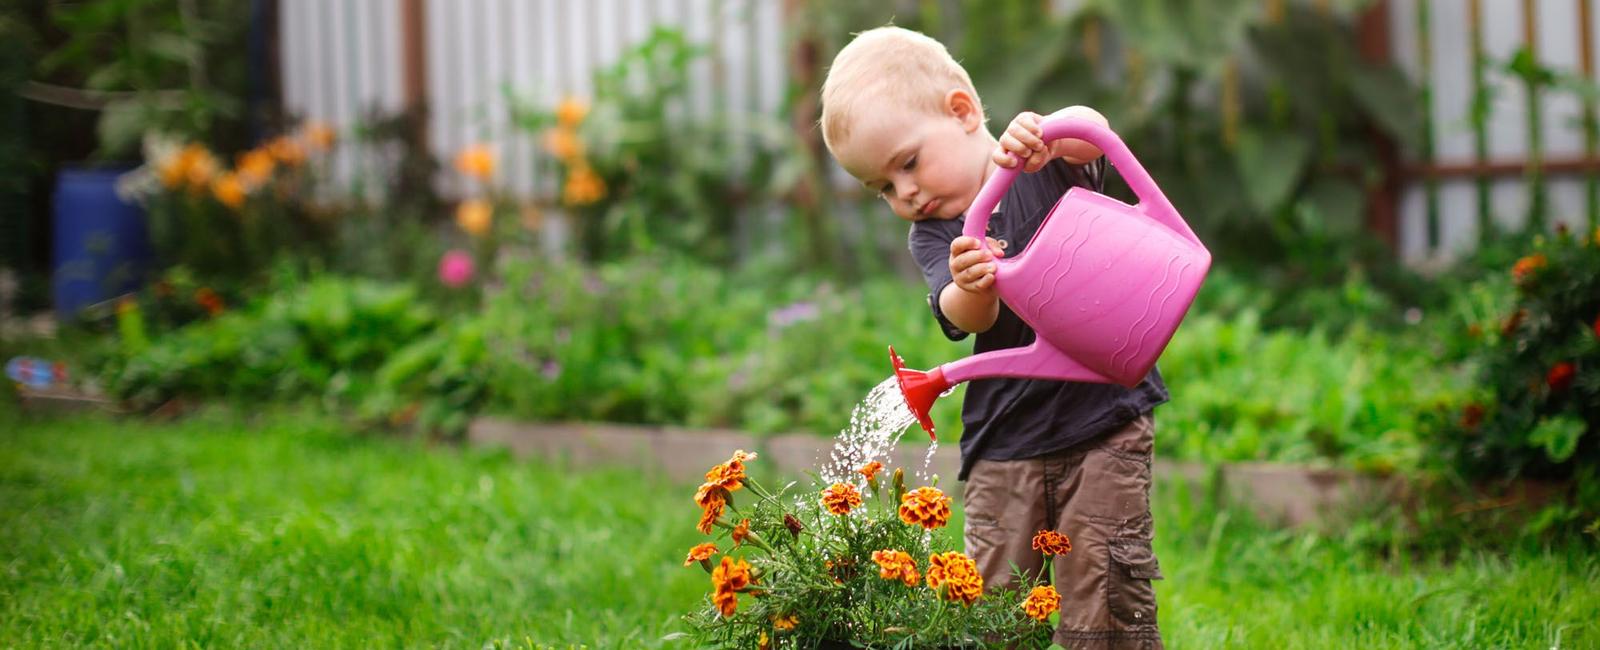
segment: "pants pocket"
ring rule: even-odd
[[[1127,625],[1157,625],[1156,598],[1150,581],[1164,579],[1149,539],[1121,538],[1108,538],[1109,562],[1107,576],[1108,608],[1113,616]]]

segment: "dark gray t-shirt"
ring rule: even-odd
[[[960,442],[962,462],[958,479],[964,481],[977,460],[1014,460],[1050,454],[1118,430],[1170,398],[1158,371],[1154,369],[1132,390],[1119,385],[1027,379],[999,378],[973,380],[967,388],[962,415],[964,432]],[[1007,256],[1021,255],[1046,216],[1068,189],[1075,186],[1102,191],[1106,167],[1104,159],[1078,167],[1056,159],[1036,173],[1019,175],[989,220],[989,236],[1004,242]],[[964,218],[916,221],[910,229],[909,246],[930,288],[929,305],[946,336],[956,342],[969,335],[952,324],[941,312],[936,298],[952,279],[948,266],[950,242],[961,234]],[[975,337],[974,354],[1032,344],[1035,332],[1002,302],[995,325]]]

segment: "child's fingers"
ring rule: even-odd
[[[1006,168],[1012,168],[1016,163],[1015,157],[1003,147],[996,147],[992,154],[992,161],[999,166]]]
[[[996,258],[1004,257],[1004,248],[997,240],[992,237],[986,237],[989,249]]]
[[[1031,151],[1043,150],[1045,146],[1042,129],[1036,120],[1024,122],[1024,116],[1019,116],[1018,120],[1014,122],[1007,130],[1006,135],[1010,136]]]
[[[952,259],[967,251],[976,250],[980,248],[977,238],[963,235],[957,237],[952,240],[950,248],[950,255]]]

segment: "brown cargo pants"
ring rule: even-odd
[[[1038,530],[1053,529],[1071,538],[1072,552],[1053,558],[1053,576],[1044,576],[1061,594],[1061,615],[1053,640],[1065,648],[1122,649],[1162,649],[1158,625],[1156,601],[1151,581],[1163,578],[1152,549],[1153,525],[1149,502],[1154,423],[1148,414],[1118,431],[1058,453],[1016,461],[977,460],[964,487],[966,552],[976,561],[987,589],[1014,584],[1013,566],[1035,577],[1043,572],[1043,556],[1030,545]]]

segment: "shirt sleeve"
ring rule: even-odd
[[[952,341],[961,341],[969,334],[953,324],[943,313],[939,306],[938,297],[944,288],[953,281],[948,265],[950,244],[958,233],[962,222],[955,220],[925,221],[913,223],[908,238],[908,245],[911,253],[918,265],[930,290],[927,300],[933,315],[945,336]]]

